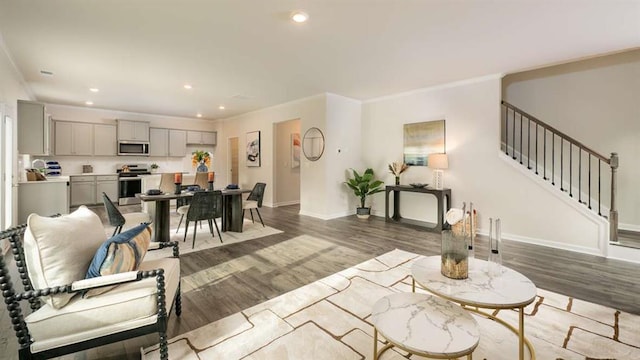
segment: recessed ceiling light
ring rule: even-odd
[[[86,101],[85,104],[90,106],[94,104],[93,103],[92,101]]]
[[[200,118],[203,116],[201,113],[197,113],[196,115],[199,119]]]
[[[220,105],[219,108],[220,110],[224,110],[225,108],[225,106],[224,105]]]
[[[95,93],[99,92],[99,89],[97,88],[89,88],[90,91]]]
[[[299,23],[303,23],[307,21],[309,17],[308,14],[302,11],[295,11],[291,14],[291,18],[294,22]]]
[[[45,70],[40,70],[40,73],[45,76],[53,76],[54,74],[53,72]]]
[[[185,84],[184,87],[186,89],[192,89],[192,85],[189,84]]]

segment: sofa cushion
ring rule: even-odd
[[[114,289],[106,293],[90,298],[74,297],[67,306],[58,309],[45,305],[25,318],[30,334],[34,340],[31,348],[34,352],[71,344],[121,331],[155,323],[157,319],[157,291],[155,277],[139,281],[117,285]],[[178,258],[165,258],[142,262],[140,270],[164,269],[165,281],[166,308],[168,313],[171,309],[172,303],[177,291],[180,278],[180,263]]]
[[[148,225],[144,223],[112,237],[100,245],[89,267],[85,279],[137,270],[140,265],[149,245],[151,237],[151,230]],[[86,297],[98,295],[108,291],[114,287],[104,287],[90,290],[85,293]]]
[[[32,213],[27,220],[27,227],[24,237],[24,254],[30,280],[36,289],[65,285],[84,278],[87,270],[97,249],[106,239],[103,225],[99,217],[85,206],[81,206],[77,210],[70,214],[55,218],[40,216]],[[57,309],[66,305],[74,294],[57,294],[43,298],[47,304]]]

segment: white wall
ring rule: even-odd
[[[442,119],[446,119],[446,150],[449,156],[449,169],[444,172],[445,186],[452,189],[453,206],[460,207],[463,201],[472,202],[478,210],[480,231],[488,233],[488,217],[501,218],[504,238],[533,242],[592,253],[604,253],[603,246],[598,236],[602,225],[557,197],[521,172],[515,169],[501,157],[499,152],[501,83],[500,77],[495,76],[377,99],[364,103],[362,119],[362,155],[365,166],[369,166],[388,184],[393,184],[393,175],[388,174],[387,164],[401,160],[403,143],[403,124],[408,123]],[[409,196],[402,194],[403,216],[421,220],[434,220],[436,216],[435,200],[426,195]],[[402,183],[418,182],[431,183],[431,171],[425,167],[412,167],[402,177]],[[380,216],[384,215],[384,193],[374,195],[374,213]]]
[[[292,169],[292,134],[296,133],[300,135],[300,119],[292,120],[281,122],[275,124],[275,134],[276,156],[274,160],[274,183],[275,187],[274,196],[274,206],[280,206],[300,203],[300,166]],[[299,156],[303,157],[302,151]]]
[[[608,56],[506,76],[503,83],[505,100],[573,137],[607,157],[613,152],[619,152],[620,164],[618,171],[618,204],[620,227],[629,229],[640,230],[640,209],[637,205],[640,195],[637,184],[640,177],[640,167],[636,161],[640,156],[640,149],[638,142],[640,135],[640,50]],[[604,188],[603,202],[608,208],[609,202],[609,188]]]
[[[206,120],[126,112],[85,107],[77,107],[51,104],[47,104],[47,111],[54,120],[74,121],[109,124],[116,124],[116,119],[148,121],[151,127],[206,131],[215,131],[219,128],[216,122]],[[158,172],[173,172],[177,171],[194,172],[191,162],[191,152],[197,149],[209,151],[213,154],[212,166],[217,176],[224,170],[220,163],[218,153],[218,146],[206,146],[188,145],[187,154],[184,158],[166,157],[101,156],[88,157],[78,156],[50,156],[45,159],[54,159],[60,162],[64,175],[78,174],[82,172],[82,165],[92,165],[95,173],[111,173],[115,172],[117,164],[128,163],[157,163],[160,167]],[[221,136],[218,132],[218,142]]]

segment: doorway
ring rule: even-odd
[[[0,111],[0,139],[2,139],[2,146],[0,146],[0,167],[2,170],[2,174],[0,174],[0,202],[2,209],[0,219],[0,229],[6,229],[13,225],[13,159],[14,155],[13,130],[13,119],[7,115]]]
[[[238,171],[239,167],[239,153],[238,144],[239,140],[238,137],[229,138],[229,160],[230,158],[229,165],[230,163],[229,172],[229,178],[231,184],[238,184],[239,180],[239,175]]]

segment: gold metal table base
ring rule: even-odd
[[[530,355],[530,360],[536,360],[535,350],[532,344],[524,335],[524,306],[511,308],[484,308],[487,309],[499,310],[508,309],[517,309],[519,313],[519,328],[517,329],[505,321],[489,313],[480,310],[478,306],[459,301],[436,294],[436,296],[440,296],[448,300],[461,305],[464,309],[485,317],[495,321],[506,327],[519,337],[519,360],[524,360],[524,345],[528,348]],[[412,276],[412,290],[415,294],[416,283],[415,279]],[[422,288],[426,291],[430,290]],[[377,360],[377,356],[373,359]]]
[[[395,344],[387,340],[387,344],[385,344],[378,352],[378,331],[374,325],[374,339],[373,356],[374,354],[373,360],[378,360],[379,358],[384,352],[393,347],[396,347],[411,354],[417,355],[434,359],[458,359],[459,355],[453,357],[445,356],[442,357],[411,351],[400,345]],[[472,353],[475,348],[468,354],[466,354],[468,360],[472,360]]]

